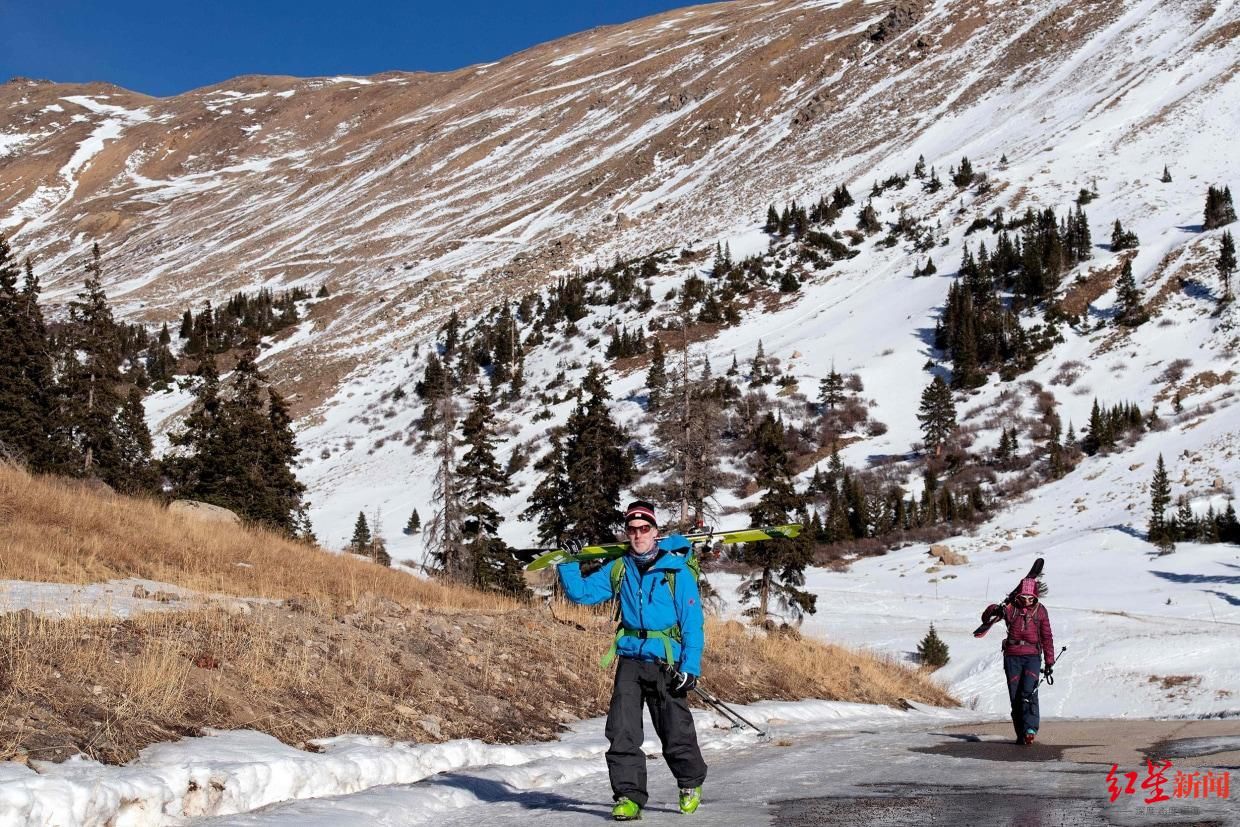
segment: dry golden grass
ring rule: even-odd
[[[514,601],[447,584],[430,582],[351,557],[326,553],[264,530],[209,522],[170,512],[157,501],[102,494],[75,480],[49,476],[35,476],[0,462],[0,579],[77,583],[99,582],[114,578],[141,577],[203,591],[281,599],[304,594],[332,604],[353,603],[366,592],[404,603],[467,611],[507,611],[517,607]]]
[[[567,721],[605,713],[613,673],[596,665],[613,632],[609,610],[560,603],[532,605],[420,579],[253,530],[170,514],[157,503],[100,493],[80,484],[0,467],[0,578],[83,583],[138,576],[209,592],[275,599],[228,604],[182,602],[128,619],[44,618],[27,611],[0,615],[0,758],[58,758],[80,751],[109,762],[129,760],[145,745],[207,728],[257,728],[293,744],[341,733],[370,733],[427,742],[467,736],[506,743],[555,736]],[[704,680],[720,697],[737,702],[810,697],[891,704],[905,699],[938,704],[955,702],[920,672],[865,654],[789,635],[759,633],[736,622],[709,621]]]

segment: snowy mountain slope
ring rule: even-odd
[[[719,236],[750,220],[764,205],[910,167],[919,153],[942,168],[964,153],[989,159],[1004,151],[1040,185],[1093,173],[1062,165],[1051,171],[1039,153],[1071,144],[1074,164],[1093,163],[1092,150],[1113,153],[1135,175],[1137,159],[1179,153],[1207,167],[1222,164],[1223,146],[1193,124],[1193,113],[1213,111],[1233,93],[1235,5],[1194,0],[999,4],[971,1],[801,4],[785,1],[761,4],[725,3],[681,10],[620,27],[598,29],[531,49],[499,62],[439,75],[393,73],[372,78],[246,78],[168,99],[152,99],[102,85],[78,87],[15,81],[1,87],[0,223],[20,250],[33,254],[50,299],[64,299],[80,278],[80,254],[97,238],[108,253],[107,285],[128,314],[149,318],[175,317],[188,301],[218,300],[234,289],[329,281],[342,299],[316,336],[272,360],[277,378],[300,394],[301,414],[319,406],[356,366],[412,344],[455,304],[469,310],[550,278],[565,267]]]
[[[1230,125],[1240,121],[1239,6],[1231,1],[1036,2],[1019,5],[940,0],[937,3],[712,4],[543,45],[492,65],[431,76],[385,75],[373,79],[246,79],[160,102],[105,87],[67,88],[13,81],[0,91],[4,223],[19,252],[35,252],[50,297],[63,299],[74,287],[73,253],[99,234],[108,252],[112,293],[125,315],[168,319],[185,301],[219,297],[228,289],[330,280],[334,298],[262,357],[284,388],[299,394],[303,468],[316,530],[326,545],[342,547],[359,510],[377,518],[395,559],[420,562],[421,538],[399,533],[413,507],[427,520],[431,507],[432,459],[416,449],[410,424],[422,406],[407,392],[420,374],[435,328],[455,305],[466,315],[550,281],[578,265],[685,248],[706,254],[723,241],[737,257],[764,252],[768,236],[755,228],[768,203],[808,202],[845,182],[861,203],[872,182],[909,171],[920,154],[944,177],[966,153],[991,186],[890,189],[872,201],[885,223],[907,210],[946,242],[931,251],[940,275],[910,279],[924,256],[903,243],[858,245],[859,256],[806,275],[800,292],[749,311],[740,324],[694,346],[717,369],[751,359],[760,343],[811,397],[832,364],[862,380],[887,433],[854,443],[841,452],[851,466],[904,455],[918,444],[917,402],[936,355],[928,342],[964,244],[994,243],[988,231],[965,235],[973,219],[1050,207],[1062,216],[1083,188],[1098,198],[1088,205],[1094,259],[1067,276],[1104,279],[1078,327],[1015,384],[996,381],[958,401],[977,451],[998,442],[994,411],[1014,394],[1031,416],[1033,382],[1054,393],[1061,417],[1081,431],[1095,396],[1103,403],[1133,402],[1167,416],[1178,391],[1189,417],[1129,452],[1090,461],[1069,478],[1032,495],[1090,501],[1127,490],[1133,509],[1098,522],[1066,501],[1042,537],[1069,545],[1107,525],[1138,531],[1145,521],[1137,498],[1164,439],[1197,456],[1222,480],[1216,504],[1234,492],[1235,307],[1215,316],[1217,232],[1200,231],[1207,185],[1231,183]],[[1104,243],[1116,218],[1142,239],[1132,266],[1155,315],[1133,333],[1109,326],[1115,292],[1104,287],[1119,260]],[[526,357],[527,384],[544,388],[561,371],[574,384],[591,358],[602,358],[579,339],[536,347]],[[535,404],[522,402],[503,417],[509,440],[500,459],[518,443],[537,458],[548,426],[563,422],[570,405],[552,406],[550,420],[534,421]],[[643,370],[611,374],[614,414],[652,448],[649,428],[641,420]],[[536,477],[528,467],[499,507],[505,540],[525,546],[534,532],[517,519]],[[156,397],[147,406],[154,424],[167,429],[187,399],[183,393]],[[711,262],[673,266],[650,282],[656,298]],[[1021,534],[1040,512],[1018,509],[995,520]],[[613,319],[606,307],[596,307],[579,325],[595,334]],[[719,513],[743,510],[747,501],[721,490],[715,499]],[[1006,579],[1007,563],[978,567],[978,576]],[[1113,477],[1088,477],[1093,461],[1115,467]],[[1204,507],[1207,483],[1181,484]]]

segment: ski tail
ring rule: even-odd
[[[984,637],[991,627],[1002,618],[1002,611],[995,613],[993,617],[985,621],[973,631],[973,636],[977,638]],[[1037,557],[1024,579],[1039,579],[1044,569],[1045,561],[1043,557]],[[1019,583],[999,605],[1000,607],[1013,603],[1019,591]],[[1044,589],[1039,581],[1039,595],[1044,594]]]

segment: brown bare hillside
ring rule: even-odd
[[[106,253],[105,286],[126,319],[174,320],[185,307],[263,285],[329,282],[340,301],[330,329],[279,354],[269,367],[303,416],[329,397],[355,365],[417,339],[456,307],[467,315],[595,261],[684,245],[759,218],[766,204],[817,198],[839,182],[861,183],[909,166],[903,151],[941,123],[995,97],[1037,108],[1041,93],[1016,102],[1052,79],[1068,93],[1128,66],[1143,18],[1108,0],[801,2],[735,2],[689,7],[548,42],[495,62],[444,73],[391,72],[369,77],[304,78],[247,76],[166,98],[153,98],[106,84],[58,84],[19,78],[0,85],[0,227],[23,257],[31,254],[50,303],[63,302],[80,285],[83,257],[96,239]],[[1170,61],[1229,42],[1236,12],[1202,0],[1168,0],[1158,13],[1202,21]],[[943,170],[964,154],[974,130],[961,129],[959,143],[934,142],[942,155],[925,159]],[[1035,156],[1052,137],[1037,131],[1003,149],[1014,158]],[[1157,105],[1139,130],[1151,129],[1173,109]],[[1071,69],[1085,47],[1092,52],[1086,68]],[[1020,114],[1002,107],[984,119]]]
[[[244,528],[203,523],[167,512],[157,503],[92,492],[77,483],[0,466],[0,578],[85,583],[138,575],[198,590],[271,598],[242,605],[186,601],[127,619],[50,619],[25,611],[0,614],[0,759],[64,758],[78,751],[109,761],[126,761],[145,745],[214,727],[260,729],[293,744],[340,733],[371,733],[426,742],[469,737],[504,743],[554,737],[567,721],[604,714],[611,678],[596,665],[610,635],[608,614],[565,605],[527,605],[411,576]],[[901,698],[939,704],[956,703],[923,675],[880,658],[813,641],[754,633],[737,623],[710,622],[704,679],[720,696],[737,701],[814,697],[897,705]]]

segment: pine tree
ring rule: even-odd
[[[435,428],[435,455],[437,462],[432,500],[436,508],[426,532],[426,545],[433,563],[441,574],[452,580],[464,581],[470,578],[472,560],[466,550],[464,532],[465,510],[456,454],[457,444],[455,437],[456,419],[455,400],[448,394],[436,401],[437,421]]]
[[[1233,502],[1229,499],[1225,510],[1219,521],[1219,541],[1229,543],[1240,544],[1240,521],[1238,521]]]
[[[466,449],[459,466],[460,487],[464,509],[464,532],[467,537],[482,535],[493,538],[502,519],[491,504],[495,499],[512,494],[513,488],[496,459],[494,451],[497,440],[489,396],[481,387],[472,398],[473,408],[462,424],[462,441]]]
[[[917,649],[921,662],[936,669],[947,664],[950,659],[947,644],[938,636],[933,624],[931,624],[927,633],[919,643]]]
[[[881,230],[881,223],[875,210],[871,203],[867,203],[859,213],[858,222],[858,229],[864,231],[868,236]]]
[[[1221,302],[1225,303],[1231,301],[1233,297],[1231,285],[1231,276],[1237,268],[1237,261],[1233,237],[1230,231],[1225,231],[1221,237],[1219,258],[1216,264],[1223,290]]]
[[[1178,499],[1177,509],[1170,528],[1173,539],[1180,541],[1192,541],[1198,538],[1198,524],[1188,499],[1186,495],[1181,495]]]
[[[798,624],[804,614],[816,613],[816,595],[803,590],[805,566],[812,562],[812,538],[807,532],[792,540],[783,539],[746,544],[735,556],[738,561],[756,569],[737,589],[743,605],[757,599],[758,605],[745,612],[759,625],[767,625],[773,600]],[[750,514],[751,525],[758,526],[787,523],[794,513],[803,508],[803,501],[794,489],[790,472],[790,460],[783,445],[771,440],[766,443],[768,452],[755,479],[766,491]],[[773,432],[776,420],[768,413],[765,422]],[[782,436],[782,425],[777,432]]]
[[[819,401],[825,411],[831,411],[844,401],[844,381],[842,376],[837,372],[833,363],[829,374],[820,381]]]
[[[386,549],[386,541],[380,532],[380,513],[377,508],[375,513],[370,521],[370,535],[369,542],[357,552],[370,558],[380,565],[391,568],[392,560]]]
[[[534,464],[535,470],[544,473],[529,498],[529,505],[520,517],[524,520],[538,519],[538,536],[541,542],[559,544],[568,537],[571,524],[569,509],[572,493],[563,441],[559,429],[554,429],[548,433],[549,451]]]
[[[686,349],[677,373],[675,387],[670,390],[667,403],[656,421],[656,438],[665,451],[656,462],[656,468],[667,475],[660,487],[663,501],[680,504],[680,524],[691,525],[704,518],[707,500],[723,482],[719,466],[719,444],[722,433],[722,418],[708,359],[704,361],[701,377],[695,380],[690,376],[688,353]]]
[[[135,387],[131,387],[124,403],[117,415],[116,427],[117,463],[112,475],[112,483],[120,492],[137,493],[156,491],[158,483],[158,475],[152,462],[153,442],[146,424],[141,392]]]
[[[1172,177],[1169,171],[1169,167],[1165,165],[1164,170],[1159,180],[1163,183],[1168,183],[1172,182]]]
[[[933,449],[936,457],[941,453],[942,446],[956,428],[956,413],[950,390],[941,377],[936,376],[923,392],[917,417],[921,425],[925,445],[929,449]]]
[[[650,367],[646,377],[646,385],[648,392],[648,410],[657,411],[662,403],[662,398],[666,389],[667,379],[664,349],[660,339],[656,336],[652,350]]]
[[[775,234],[779,228],[780,224],[780,220],[779,215],[773,204],[769,204],[768,210],[764,227],[764,231],[769,234]]]
[[[1135,327],[1148,320],[1148,316],[1142,307],[1141,300],[1141,295],[1135,283],[1132,269],[1131,258],[1125,258],[1117,285],[1117,309],[1116,322],[1124,326]]]
[[[78,473],[96,477],[113,486],[124,484],[117,430],[118,415],[125,400],[121,393],[120,354],[116,324],[102,286],[102,260],[98,244],[93,244],[84,289],[69,304],[69,325],[63,371],[63,398],[68,402],[67,413],[72,442],[83,461]]]
[[[620,490],[636,478],[636,467],[627,446],[628,438],[612,419],[607,405],[610,395],[607,389],[605,374],[597,364],[592,363],[582,384],[576,408],[566,423],[565,466],[571,494],[567,510],[574,537],[607,537],[624,516],[619,510]]]
[[[1082,448],[1085,453],[1092,456],[1096,454],[1110,443],[1110,439],[1108,423],[1095,397],[1091,411],[1087,434],[1083,441]]]
[[[225,425],[223,421],[223,401],[220,397],[219,377],[212,357],[201,360],[196,371],[193,388],[194,402],[182,424],[183,430],[170,434],[170,443],[179,450],[164,458],[163,467],[179,496],[211,497],[218,488],[220,475],[213,459],[227,451]]]
[[[419,532],[421,529],[421,521],[417,510],[414,509],[403,531],[404,534],[408,535],[412,535]]]
[[[274,388],[267,386],[267,433],[259,431],[266,445],[260,466],[265,489],[264,501],[267,513],[257,519],[267,525],[297,537],[296,516],[306,505],[302,499],[306,488],[295,476],[296,458],[300,453],[293,427],[293,420],[287,402]]]
[[[316,536],[310,519],[308,506],[303,503],[297,510],[294,516],[294,538],[310,546],[318,546],[318,540]]]
[[[1165,511],[1170,501],[1170,484],[1161,453],[1150,485],[1151,503],[1151,513],[1147,529],[1147,539],[1165,553],[1175,550],[1170,530],[1165,519]]]
[[[25,288],[19,292],[16,285],[18,270],[5,237],[0,234],[0,455],[20,458],[34,471],[68,470],[69,452],[53,389],[54,377],[49,338],[38,302],[39,283],[27,258]]]
[[[349,550],[357,554],[367,554],[370,548],[372,539],[370,529],[363,511],[359,511],[358,517],[356,521],[353,533],[348,545]]]

